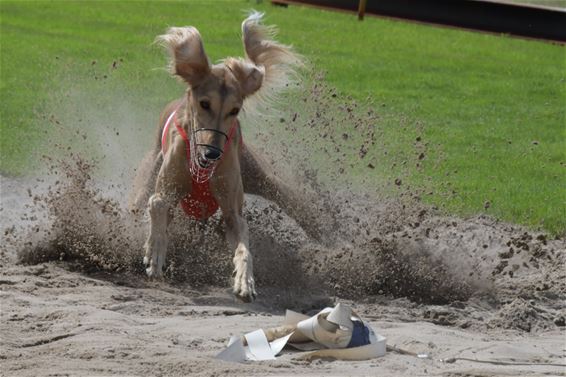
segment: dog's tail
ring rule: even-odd
[[[271,110],[272,106],[277,100],[279,94],[288,89],[297,82],[298,75],[297,73],[298,69],[304,66],[304,61],[301,55],[294,52],[291,46],[284,45],[274,40],[277,31],[275,26],[267,26],[262,23],[264,14],[256,11],[252,11],[242,24],[242,38],[247,58],[257,65],[264,68],[264,74],[262,86],[253,96],[246,100],[245,109],[248,113],[256,111]]]

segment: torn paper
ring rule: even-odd
[[[338,304],[333,308],[325,308],[316,315],[311,317],[288,310],[282,326],[268,329],[260,329],[247,334],[240,338],[232,337],[226,349],[215,357],[226,361],[241,362],[249,360],[257,361],[264,360],[272,360],[288,345],[296,349],[309,352],[300,356],[309,359],[325,357],[346,360],[365,360],[385,355],[386,349],[386,338],[378,334],[348,306],[343,304]]]

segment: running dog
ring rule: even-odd
[[[174,207],[180,204],[187,214],[199,219],[206,219],[220,209],[225,223],[227,240],[234,253],[234,294],[245,302],[252,301],[256,296],[252,257],[249,247],[248,225],[242,214],[244,192],[259,195],[275,202],[308,231],[312,230],[316,219],[315,213],[304,204],[304,198],[277,177],[263,158],[248,144],[244,145],[238,115],[247,104],[254,101],[268,103],[273,94],[288,86],[303,61],[291,48],[273,40],[274,28],[262,24],[263,14],[254,12],[242,22],[242,36],[246,58],[228,58],[215,65],[209,63],[199,31],[193,27],[174,27],[156,39],[170,52],[172,73],[189,85],[184,97],[169,104],[162,113],[155,147],[142,162],[150,169],[140,168],[133,187],[140,187],[132,205],[135,208],[149,207],[150,227],[145,247],[144,263],[148,277],[160,277],[165,263],[168,241],[167,229]]]

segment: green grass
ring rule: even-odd
[[[41,148],[45,119],[58,100],[54,95],[76,82],[86,100],[93,101],[103,115],[118,97],[126,98],[134,109],[143,109],[135,120],[153,125],[163,104],[180,93],[183,86],[163,77],[163,53],[150,42],[168,26],[193,24],[200,29],[210,60],[243,53],[237,37],[244,10],[253,7],[267,12],[268,22],[279,25],[281,41],[292,44],[318,67],[327,71],[327,81],[342,92],[361,100],[371,95],[377,105],[391,152],[412,148],[411,141],[402,135],[402,127],[424,126],[423,137],[433,147],[423,162],[423,171],[408,178],[413,184],[434,192],[425,199],[452,213],[467,215],[483,212],[486,200],[492,204],[487,212],[499,218],[560,234],[566,232],[566,120],[566,59],[564,47],[541,42],[372,18],[359,22],[351,15],[293,6],[286,9],[250,1],[127,2],[0,2],[1,21],[0,140],[1,155],[0,170],[3,174],[19,174],[35,164],[35,155],[29,151]],[[367,159],[380,162],[383,150],[369,150]],[[83,93],[102,93],[104,89],[114,94],[108,98]],[[374,179],[393,179],[392,173]],[[118,69],[111,69],[114,61],[119,63]]]

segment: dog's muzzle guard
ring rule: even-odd
[[[203,183],[207,181],[212,177],[219,162],[221,161],[226,149],[230,143],[238,123],[237,120],[235,120],[228,134],[220,130],[212,128],[192,128],[189,140],[190,144],[190,171],[194,178],[199,183]],[[225,137],[224,148],[219,148],[213,145],[204,143],[197,143],[197,134],[201,132],[211,132],[220,134]],[[202,147],[214,150],[218,153],[218,157],[211,159],[204,156],[198,152],[199,147]]]
[[[219,148],[210,144],[196,142],[197,140],[197,134],[201,132],[211,132],[221,134],[225,139],[224,147],[225,146],[229,138],[227,134],[219,130],[207,128],[192,129],[190,140],[191,161],[190,168],[191,174],[196,178],[197,182],[204,182],[210,179],[214,173],[216,167],[218,163],[222,158],[224,152],[223,148]],[[212,159],[204,155],[207,153],[199,153],[199,147],[203,147],[207,149],[211,149],[217,152],[218,157]]]

